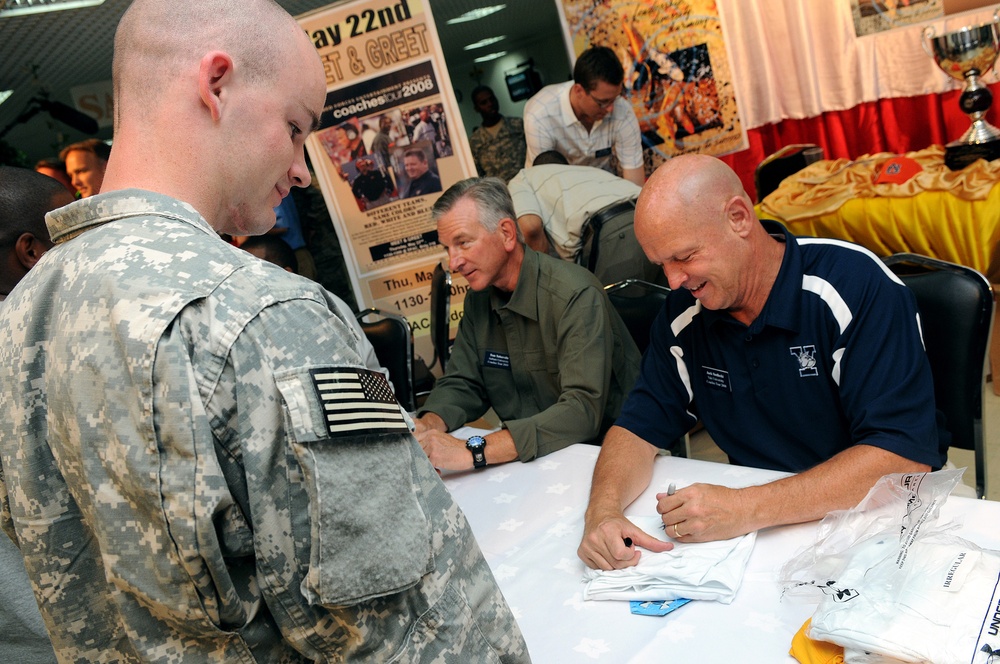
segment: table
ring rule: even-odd
[[[950,171],[944,165],[944,149],[939,145],[906,154],[923,167],[923,171],[903,184],[874,184],[871,179],[877,168],[896,154],[867,155],[856,160],[822,160],[789,177],[758,206],[761,216],[780,220],[793,234],[844,239],[864,246],[881,257],[900,252],[917,253],[972,267],[987,276],[991,283],[1000,283],[1000,190],[1000,159],[992,162],[979,161],[960,171]]]
[[[519,623],[535,663],[572,662],[642,663],[660,661],[730,664],[734,661],[796,663],[788,653],[791,638],[816,607],[800,600],[781,600],[777,576],[783,563],[815,538],[816,522],[760,531],[741,587],[732,605],[703,601],[692,602],[664,617],[630,615],[627,602],[582,600],[584,566],[575,553],[580,542],[593,468],[600,448],[579,443],[528,463],[513,463],[462,473],[446,473],[443,479],[467,517],[498,582]],[[681,487],[697,481],[737,487],[763,483],[781,477],[782,473],[665,456],[657,458],[650,486],[625,513],[632,515],[655,515],[653,495],[673,482]],[[942,519],[960,516],[965,520],[961,536],[987,548],[1000,548],[1000,503],[951,496],[942,511]]]

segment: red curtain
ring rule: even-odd
[[[848,110],[827,112],[817,117],[800,120],[788,120],[748,130],[749,149],[722,157],[739,175],[747,191],[755,198],[754,169],[763,159],[785,145],[800,143],[811,143],[823,147],[826,158],[857,158],[863,155],[883,152],[902,153],[921,149],[934,144],[944,144],[959,137],[968,127],[971,121],[958,107],[959,89],[947,93],[887,99],[864,103]],[[998,98],[987,114],[987,121],[1000,125],[1000,98]],[[1000,83],[988,86],[995,97],[1000,95]]]

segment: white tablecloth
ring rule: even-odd
[[[515,613],[534,661],[541,664],[575,662],[642,663],[658,661],[730,664],[735,661],[779,663],[796,661],[787,654],[792,636],[812,613],[815,606],[781,598],[776,576],[785,560],[813,541],[816,523],[761,530],[742,585],[732,605],[697,600],[664,617],[630,615],[628,602],[582,600],[584,566],[576,555],[598,447],[577,444],[527,464],[516,462],[472,472],[445,474],[445,481],[465,513],[504,594]],[[701,481],[736,487],[758,484],[780,477],[781,473],[680,458],[659,457],[649,489],[627,510],[627,514],[655,514],[655,495],[673,482],[679,487]],[[960,536],[988,548],[1000,548],[1000,503],[951,497],[941,513],[944,520],[961,514],[965,524]]]

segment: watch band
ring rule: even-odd
[[[471,436],[466,442],[466,447],[472,455],[474,468],[478,469],[486,466],[487,462],[485,456],[486,439],[481,436]]]

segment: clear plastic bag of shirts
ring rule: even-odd
[[[938,523],[940,508],[961,477],[962,470],[949,470],[932,473],[890,475],[882,478],[855,509],[830,513],[821,523],[816,542],[792,558],[783,566],[780,579],[786,596],[802,597],[818,602],[808,636],[843,646],[847,662],[972,662],[1000,645],[1000,635],[991,634],[990,618],[998,601],[997,585],[1000,578],[1000,553],[982,548],[953,534],[958,523]]]
[[[962,476],[964,469],[922,473],[890,474],[881,478],[858,505],[851,509],[830,512],[820,523],[815,542],[798,553],[782,567],[779,580],[783,589],[783,597],[803,597],[812,602],[821,594],[829,594],[832,581],[838,578],[849,561],[851,549],[861,543],[873,539],[898,538],[899,547],[905,549],[907,543],[929,528],[939,530],[955,528],[957,524],[937,524],[940,508]]]

